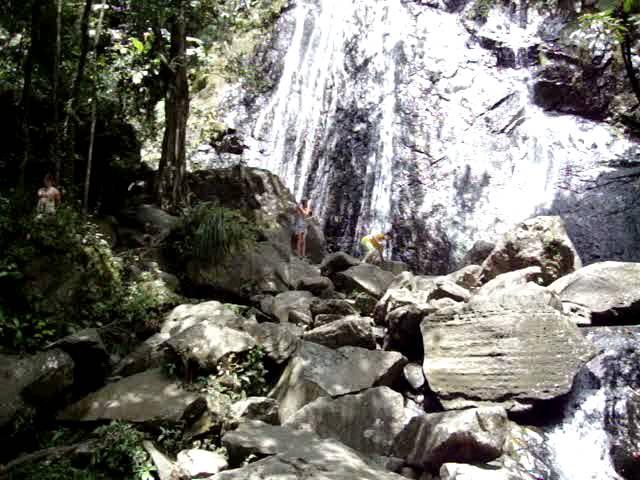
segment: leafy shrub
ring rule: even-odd
[[[167,245],[170,255],[181,263],[187,262],[193,259],[210,261],[214,268],[218,268],[228,256],[245,251],[255,244],[259,235],[258,226],[244,217],[240,211],[219,206],[209,202],[199,204],[186,212],[182,219],[181,225],[175,230],[172,236],[174,240]]]
[[[18,197],[11,200],[0,196],[0,251],[4,252],[0,259],[0,344],[16,350],[34,350],[60,337],[86,327],[99,327],[114,321],[138,322],[167,302],[165,298],[160,299],[140,281],[125,281],[123,261],[114,255],[109,244],[97,226],[70,206],[63,206],[53,215],[34,215],[33,211],[23,207]]]
[[[109,424],[98,428],[94,433],[99,437],[100,447],[93,450],[91,462],[93,466],[105,469],[110,472],[119,474],[121,478],[128,478],[138,480],[150,480],[154,478],[152,474],[155,468],[142,444],[144,438],[142,433],[137,430],[131,425],[123,422],[115,421]]]

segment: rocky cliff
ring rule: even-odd
[[[442,273],[457,264],[475,240],[490,240],[533,214],[561,214],[584,262],[589,263],[603,259],[636,260],[640,258],[637,193],[640,159],[635,139],[616,125],[632,102],[614,47],[601,41],[589,46],[585,34],[576,33],[579,5],[446,1],[356,0],[347,3],[328,0],[309,0],[291,3],[249,62],[266,84],[258,92],[248,84],[229,85],[221,92],[218,107],[224,122],[241,141],[242,149],[200,148],[191,159],[213,165],[243,161],[278,173],[296,195],[312,198],[330,244],[353,252],[359,237],[370,230],[394,227],[397,235],[392,254],[419,271]]]

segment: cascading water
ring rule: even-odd
[[[495,8],[481,26],[464,15],[400,0],[301,0],[291,5],[278,24],[274,38],[263,48],[272,50],[265,77],[277,79],[272,90],[265,95],[245,94],[238,85],[230,86],[220,106],[224,122],[241,132],[248,147],[242,159],[250,165],[266,168],[280,175],[297,197],[310,197],[333,248],[352,250],[363,233],[394,226],[398,235],[394,254],[416,269],[438,274],[451,268],[475,240],[493,240],[514,224],[537,213],[562,214],[584,261],[600,258],[639,259],[640,229],[630,229],[629,216],[637,212],[623,203],[634,197],[630,186],[604,196],[610,205],[603,204],[600,190],[591,188],[612,171],[612,162],[638,162],[630,153],[635,146],[607,125],[570,115],[551,114],[532,103],[530,63],[537,63],[540,34],[549,19],[524,4],[514,9]]]
[[[566,404],[563,423],[548,430],[546,436],[549,449],[553,452],[553,463],[560,480],[584,479],[589,480],[619,480],[623,478],[617,472],[626,474],[624,478],[638,478],[638,467],[629,467],[636,462],[633,458],[640,452],[640,438],[630,406],[639,402],[636,390],[640,385],[640,373],[638,347],[640,343],[640,332],[634,327],[588,328],[587,337],[603,351],[588,363],[577,377]],[[615,470],[611,453],[617,458]]]

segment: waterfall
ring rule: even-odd
[[[558,480],[572,480],[576,479],[591,480],[623,480],[613,468],[609,454],[610,443],[605,430],[604,415],[607,399],[605,390],[585,380],[576,382],[573,393],[565,410],[564,419],[561,424],[551,429],[546,436],[549,451],[553,452],[553,463],[556,472],[559,476]]]
[[[230,86],[221,104],[224,122],[242,133],[248,148],[242,158],[249,165],[269,169],[281,177],[297,198],[308,197],[333,247],[351,251],[365,232],[400,228],[395,256],[417,269],[436,274],[451,269],[476,240],[493,240],[516,223],[536,214],[562,214],[583,259],[639,257],[640,232],[629,231],[627,217],[614,199],[632,198],[631,187],[616,188],[604,203],[590,187],[614,169],[608,165],[630,157],[634,144],[608,125],[572,115],[547,112],[533,102],[531,91],[543,26],[549,17],[523,4],[514,9],[495,7],[481,26],[466,18],[470,5],[460,14],[401,0],[299,0],[282,16],[270,45],[273,59],[266,67],[265,77],[278,79],[267,94],[244,94],[238,85]]]

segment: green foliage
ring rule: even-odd
[[[259,227],[245,218],[239,210],[230,209],[207,202],[198,205],[186,212],[182,219],[181,225],[176,231],[176,240],[167,247],[182,263],[191,259],[205,260],[209,262],[217,269],[229,255],[241,253],[254,245],[259,235]]]
[[[111,424],[100,427],[93,432],[99,437],[100,447],[93,450],[91,461],[92,465],[113,473],[121,474],[121,478],[140,480],[150,480],[154,478],[152,474],[155,468],[142,444],[144,437],[142,433],[136,430],[132,425],[114,420]]]
[[[100,480],[109,478],[97,472],[96,472],[73,466],[70,460],[66,458],[58,458],[51,461],[44,461],[36,463],[31,463],[20,467],[11,473],[10,480]]]
[[[484,22],[486,21],[490,11],[496,4],[496,0],[475,0],[468,14],[470,18],[479,22]]]
[[[147,316],[178,300],[161,295],[149,286],[154,284],[144,278],[127,281],[124,277],[122,260],[114,255],[97,225],[85,219],[79,212],[68,206],[61,207],[55,215],[35,215],[27,209],[22,208],[19,199],[10,200],[0,197],[0,250],[5,253],[0,259],[0,344],[16,350],[34,350],[58,338],[86,327],[100,327],[115,321],[137,323],[144,321]]]
[[[218,363],[217,370],[215,374],[199,378],[196,382],[202,392],[216,395],[220,393],[227,395],[233,400],[237,400],[252,396],[262,396],[268,392],[268,386],[266,378],[267,371],[264,365],[265,352],[261,347],[257,346],[248,351],[241,353],[230,353]]]

